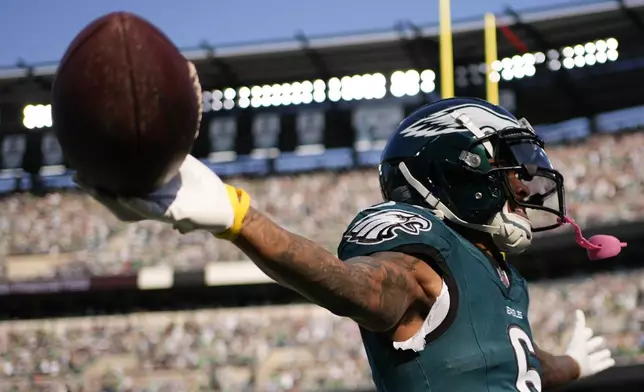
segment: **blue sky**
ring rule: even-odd
[[[284,39],[291,37],[300,29],[308,35],[330,34],[391,27],[399,20],[409,20],[419,25],[437,22],[438,0],[326,0],[322,1],[302,0],[113,0],[104,1],[84,0],[0,0],[0,66],[14,65],[19,57],[30,63],[57,61],[77,32],[94,18],[111,11],[126,10],[139,14],[159,26],[180,47],[194,47],[204,40],[214,44]],[[483,15],[485,11],[501,12],[506,3],[519,10],[539,6],[576,3],[581,1],[561,0],[452,0],[453,19]]]

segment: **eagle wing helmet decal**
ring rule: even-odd
[[[496,112],[484,106],[473,104],[465,104],[439,111],[417,121],[399,133],[405,137],[430,137],[449,133],[468,132],[468,129],[455,119],[455,115],[465,114],[484,134],[495,133],[506,128],[516,128],[521,125],[514,119]]]
[[[418,235],[422,232],[430,231],[432,227],[431,221],[417,214],[408,211],[395,209],[376,211],[368,215],[357,222],[344,234],[344,238],[349,242],[366,245],[373,245],[394,239],[402,232],[411,235]]]

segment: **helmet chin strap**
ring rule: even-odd
[[[532,235],[529,221],[523,217],[509,211],[506,203],[503,208],[493,219],[490,225],[482,225],[466,222],[458,217],[429,191],[425,186],[412,176],[409,170],[404,162],[400,162],[398,166],[406,180],[423,198],[433,209],[434,213],[442,219],[446,218],[450,221],[467,228],[491,234],[494,242],[501,251],[513,254],[522,253],[531,243]],[[581,229],[572,218],[566,217],[561,222],[572,225],[575,231],[576,241],[579,245],[587,250],[589,259],[594,260],[602,259],[616,256],[627,244],[612,236],[606,235],[597,235],[587,239],[582,236]]]
[[[519,254],[526,250],[532,243],[532,232],[530,222],[524,217],[510,211],[506,202],[501,211],[496,214],[492,221],[492,223],[502,228],[503,232],[492,236],[493,241],[500,250],[512,254]]]

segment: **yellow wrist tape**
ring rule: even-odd
[[[233,223],[229,229],[222,233],[214,235],[218,238],[233,241],[239,234],[242,228],[243,222],[250,208],[250,195],[242,189],[231,186],[226,184],[226,188],[231,205],[233,209],[234,217]]]

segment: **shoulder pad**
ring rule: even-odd
[[[360,212],[349,225],[347,230],[343,234],[338,250],[338,257],[343,260],[358,256],[365,256],[379,252],[395,251],[407,245],[424,245],[435,249],[444,254],[450,251],[454,236],[440,219],[427,209],[403,203],[387,202],[370,207]]]

